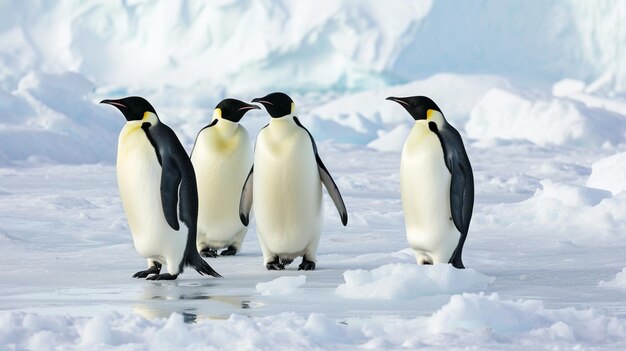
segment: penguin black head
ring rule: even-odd
[[[228,120],[232,122],[238,123],[247,111],[254,109],[261,109],[257,105],[249,104],[239,100],[230,98],[228,98],[223,100],[217,105],[215,109],[220,111],[222,118]]]
[[[156,112],[152,105],[146,100],[144,98],[137,96],[132,96],[116,100],[103,100],[99,103],[102,103],[112,105],[119,109],[123,114],[127,121],[133,121],[142,120],[146,112],[150,112],[156,115]]]
[[[428,119],[428,111],[433,110],[443,114],[440,109],[435,103],[434,101],[427,97],[423,96],[414,96],[410,97],[387,97],[386,100],[394,101],[398,103],[407,110],[412,117],[416,120],[424,120]]]
[[[275,92],[265,96],[265,97],[252,99],[252,102],[260,103],[264,106],[272,118],[277,118],[285,116],[293,113],[294,104],[292,99],[287,95],[281,92]]]

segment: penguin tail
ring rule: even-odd
[[[452,257],[449,262],[454,267],[458,269],[464,269],[465,267],[462,261],[461,252],[462,254],[462,247],[458,247],[455,251]]]
[[[200,275],[207,275],[219,278],[223,277],[213,269],[199,254],[196,250],[195,245],[193,246],[190,245],[186,250],[184,260],[183,259],[184,266],[190,266],[194,268]]]
[[[223,277],[213,269],[200,255],[197,250],[196,245],[196,228],[190,225],[189,230],[188,238],[183,258],[180,269],[181,273],[182,273],[184,267],[189,266],[193,267],[200,275],[205,275],[212,276],[218,278]]]
[[[198,255],[198,259],[197,263],[191,265],[195,268],[195,270],[201,275],[207,275],[212,276],[217,278],[221,278],[222,276],[218,273],[205,261]]]

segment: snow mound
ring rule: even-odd
[[[482,139],[527,140],[540,145],[600,146],[609,145],[616,145],[624,142],[624,136],[626,132],[626,117],[603,109],[588,107],[582,103],[566,99],[544,95],[536,96],[525,96],[521,93],[502,89],[493,89],[488,92],[480,102],[472,109],[469,120],[465,126],[466,133],[470,138]]]
[[[301,286],[305,284],[306,280],[306,276],[302,275],[292,277],[288,276],[280,277],[268,282],[258,283],[255,290],[265,296],[278,296],[289,295],[297,293],[301,290]]]
[[[147,90],[169,85],[199,92],[217,92],[226,87],[230,93],[273,89],[309,90],[340,89],[356,90],[418,79],[439,72],[486,72],[494,75],[508,72],[555,81],[569,74],[574,78],[590,80],[606,74],[605,85],[620,92],[626,89],[626,71],[620,63],[626,49],[614,43],[622,41],[624,15],[615,2],[602,1],[600,5],[573,1],[557,1],[549,4],[526,2],[513,6],[509,3],[470,1],[460,4],[444,1],[394,1],[390,4],[376,1],[360,1],[356,3],[304,1],[293,2],[284,0],[249,4],[225,0],[208,2],[87,2],[79,4],[69,1],[59,1],[39,7],[20,2],[3,2],[0,13],[0,43],[5,49],[0,56],[0,85],[7,86],[34,68],[52,71],[76,70],[100,83]],[[459,24],[445,26],[441,23]]]
[[[16,91],[11,93],[0,91],[0,166],[23,162],[53,162],[77,164],[102,162],[113,162],[115,158],[117,135],[125,120],[88,100],[87,96],[93,89],[92,83],[79,74],[70,72],[59,74],[30,73],[21,80]]]
[[[368,147],[381,151],[401,151],[408,136],[411,130],[411,126],[403,123],[397,126],[389,132],[379,132],[379,137],[373,141],[367,144]]]
[[[540,199],[540,202],[548,202],[555,201],[573,207],[595,206],[600,203],[603,199],[610,198],[611,194],[603,190],[555,182],[547,179],[540,181],[542,189],[537,191],[537,195]]]
[[[626,268],[623,268],[621,272],[618,272],[612,280],[606,281],[600,281],[598,286],[612,288],[626,289]]]
[[[456,329],[475,330],[489,329],[499,333],[527,333],[532,337],[540,339],[590,343],[600,343],[610,340],[623,340],[626,335],[626,323],[622,320],[601,315],[593,310],[576,310],[571,308],[558,310],[546,309],[540,300],[527,300],[509,301],[500,299],[497,293],[486,295],[481,293],[457,295],[451,297],[450,302],[435,313],[429,319],[429,328],[435,332],[443,332]]]
[[[90,318],[46,315],[18,312],[0,312],[0,345],[7,349],[98,349],[117,350],[140,349],[168,350],[179,349],[189,350],[204,349],[275,349],[277,344],[286,349],[352,349],[357,348],[380,349],[446,349],[467,348],[468,339],[474,349],[587,349],[622,349],[626,342],[626,320],[605,316],[592,309],[585,310],[567,309],[546,309],[540,300],[503,300],[496,294],[480,294],[453,295],[449,302],[431,316],[390,320],[372,318],[337,321],[317,313],[301,316],[291,313],[282,313],[274,316],[255,318],[233,314],[226,320],[203,319],[188,325],[181,314],[172,314],[169,318],[148,320],[138,316],[113,313]]]
[[[343,273],[345,283],[338,286],[335,292],[346,298],[357,299],[382,299],[386,300],[401,299],[411,299],[423,296],[445,294],[452,294],[467,291],[478,291],[486,288],[495,279],[484,275],[472,269],[459,270],[447,264],[440,264],[429,266],[422,266],[414,264],[388,264],[370,271],[362,270],[349,270]]]
[[[585,83],[579,80],[573,79],[564,79],[555,83],[552,88],[552,95],[559,97],[564,97],[583,92],[585,88]]]
[[[592,172],[587,182],[587,186],[607,190],[614,194],[618,194],[626,189],[626,152],[622,152],[610,156],[597,161],[592,164]]]
[[[600,240],[613,240],[622,236],[626,227],[626,212],[622,210],[626,204],[626,192],[613,196],[609,191],[557,182],[543,179],[540,183],[542,188],[536,190],[532,198],[516,203],[505,203],[484,207],[479,215],[474,216],[473,224],[488,227],[497,226],[501,228],[524,228],[525,235],[548,235],[555,240],[570,240],[590,242],[596,242]]]

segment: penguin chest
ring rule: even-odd
[[[287,130],[273,129],[271,125],[260,133],[255,150],[253,203],[258,232],[261,238],[271,251],[277,254],[289,254],[304,250],[311,241],[320,235],[322,218],[322,196],[321,183],[310,137],[306,131],[293,124],[293,128]]]
[[[164,217],[160,194],[161,166],[158,161],[154,147],[150,143],[144,131],[138,126],[127,123],[120,135],[118,146],[117,165],[117,173],[118,185],[123,206],[136,249],[143,256],[149,258],[161,258],[169,256],[169,251],[180,250],[180,243],[177,244],[171,241],[182,241],[182,235],[170,227]]]
[[[214,127],[207,128],[198,136],[191,160],[193,164],[198,185],[199,202],[198,215],[198,241],[218,247],[233,244],[229,241],[244,227],[239,218],[239,202],[242,189],[253,162],[253,156],[252,147],[247,133],[241,126],[236,133],[225,136],[218,130],[219,124]]]
[[[428,123],[417,121],[409,135],[403,149],[401,161],[401,192],[406,228],[407,238],[411,247],[415,249],[443,255],[445,260],[449,259],[460,238],[460,234],[454,225],[452,220],[450,206],[450,191],[451,175],[445,164],[443,150],[439,138],[428,127]]]

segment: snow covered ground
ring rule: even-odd
[[[199,349],[626,349],[626,70],[622,60],[626,46],[626,6],[618,1],[499,2],[493,1],[441,1],[340,2],[236,1],[207,2],[42,2],[38,4],[0,1],[0,166],[0,350],[104,349],[144,350]],[[295,99],[302,119],[319,142],[320,153],[344,196],[351,220],[344,229],[329,198],[325,197],[325,223],[315,272],[297,272],[297,262],[281,273],[265,271],[253,221],[240,255],[209,260],[224,279],[204,278],[189,270],[173,282],[150,282],[130,277],[146,263],[134,250],[118,194],[114,168],[116,137],[124,122],[116,112],[96,104],[100,99],[139,93],[153,102],[162,120],[173,127],[188,148],[220,99],[230,95],[247,100],[281,88]],[[436,100],[450,122],[462,132],[475,173],[476,204],[464,255],[467,270],[456,270],[447,265],[417,266],[406,242],[399,190],[399,153],[412,124],[409,115],[384,97],[425,94]],[[250,111],[243,120],[253,136],[268,119],[264,111]]]
[[[468,148],[476,170],[477,204],[465,256],[467,270],[459,271],[447,266],[417,267],[405,241],[399,193],[398,153],[325,142],[320,150],[343,192],[351,215],[349,227],[342,228],[330,200],[326,199],[326,224],[319,250],[319,269],[303,274],[294,265],[284,272],[268,272],[262,267],[260,250],[253,228],[247,236],[241,255],[209,260],[224,279],[206,279],[189,270],[174,282],[149,282],[130,279],[131,274],[145,265],[132,246],[116,189],[113,165],[57,165],[0,169],[0,210],[2,214],[0,277],[0,344],[17,348],[99,344],[98,348],[128,344],[140,349],[144,343],[159,348],[233,345],[239,348],[305,347],[314,348],[405,348],[463,346],[498,349],[521,347],[597,347],[613,349],[626,347],[626,308],[623,284],[626,219],[626,193],[616,194],[583,186],[599,153],[575,148],[541,147],[526,143],[505,143],[487,148]]]

